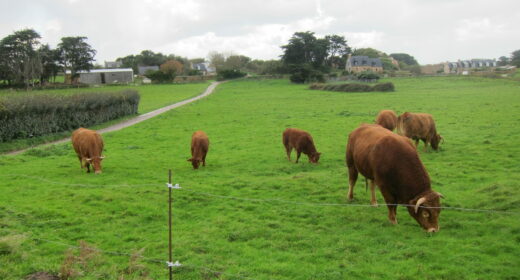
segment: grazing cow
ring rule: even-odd
[[[353,200],[353,190],[359,172],[378,186],[383,196],[389,211],[388,217],[393,224],[397,224],[396,215],[397,204],[405,204],[409,213],[427,232],[435,232],[439,230],[438,219],[440,212],[440,199],[442,195],[432,190],[430,184],[430,179],[424,166],[420,160],[416,149],[409,139],[393,133],[378,125],[364,124],[350,133],[346,151],[346,159],[349,175],[349,185],[348,198]]]
[[[442,137],[437,133],[435,123],[431,115],[423,113],[415,113],[405,112],[398,117],[397,128],[397,133],[401,135],[405,136],[415,141],[416,148],[420,139],[424,142],[424,150],[426,151],[428,143],[434,150],[438,150],[439,144],[442,139]]]
[[[287,128],[283,133],[283,143],[285,147],[287,155],[288,160],[291,161],[290,156],[293,148],[295,148],[297,152],[297,157],[296,162],[297,164],[302,152],[308,156],[309,162],[314,163],[318,163],[321,153],[317,152],[314,144],[312,136],[307,132],[299,129],[293,128]]]
[[[102,153],[104,145],[101,135],[95,131],[84,128],[79,128],[73,132],[71,138],[73,147],[77,155],[80,162],[81,168],[87,167],[87,173],[90,173],[90,165],[92,164],[94,170],[96,174],[102,173],[101,162],[104,157]]]
[[[187,161],[191,161],[194,169],[198,169],[201,161],[203,166],[205,166],[205,160],[209,147],[209,140],[206,134],[202,131],[197,131],[193,133],[191,143],[191,153],[192,157]]]
[[[391,131],[392,131],[396,128],[397,124],[397,116],[395,112],[391,110],[384,110],[380,111],[376,118],[376,119],[375,123],[380,125],[385,128]]]

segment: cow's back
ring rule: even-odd
[[[283,133],[283,137],[284,143],[288,143],[293,147],[297,149],[305,148],[303,146],[309,145],[312,143],[313,146],[313,140],[311,135],[307,132],[303,130],[295,128],[287,128]]]
[[[94,157],[100,157],[104,146],[103,141],[100,134],[95,131],[83,128],[79,128],[73,132],[71,138],[73,146],[75,150],[79,157],[91,158]]]
[[[201,157],[207,153],[209,145],[209,139],[205,132],[201,131],[197,131],[192,134],[191,149],[192,147],[192,156],[195,157]]]
[[[381,110],[376,118],[376,124],[380,125],[389,130],[392,131],[396,128],[397,124],[397,116],[394,111],[390,110]]]
[[[399,174],[403,177],[409,177],[407,169],[411,171],[418,170],[414,165],[423,167],[419,159],[415,148],[409,139],[395,134],[388,130],[378,125],[369,125],[365,124],[353,131],[349,136],[347,147],[347,166],[355,166],[360,173],[367,178],[374,179],[377,177],[391,179]]]
[[[430,114],[422,113],[412,113],[406,112],[398,117],[398,124],[397,128],[398,134],[412,138],[429,138],[436,134],[436,130],[435,125],[433,118]]]

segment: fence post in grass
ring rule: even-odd
[[[179,263],[179,261],[174,262],[173,264],[172,257],[172,189],[180,189],[182,188],[178,184],[172,185],[172,172],[170,168],[169,171],[169,179],[167,185],[169,190],[168,201],[169,214],[168,217],[169,239],[169,243],[168,247],[169,251],[169,258],[167,262],[166,262],[169,268],[169,279],[172,280],[173,278],[173,267],[179,267],[183,265]]]
[[[169,226],[169,262],[170,264],[173,262],[172,259],[172,204],[172,186],[171,188],[172,182],[172,173],[171,169],[169,169],[169,173],[168,177],[169,177],[168,181],[169,185],[169,197],[168,201],[169,207],[169,218],[168,222]],[[173,267],[169,264],[169,279],[172,280],[173,278]]]

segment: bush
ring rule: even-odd
[[[145,76],[151,80],[155,83],[168,83],[173,82],[174,78],[175,78],[175,74],[167,73],[165,73],[159,70],[156,71],[150,70],[146,72]]]
[[[365,72],[361,72],[356,75],[358,80],[367,81],[376,81],[381,78],[380,77],[377,73],[370,71],[363,71]]]
[[[219,70],[217,73],[217,80],[219,81],[231,79],[240,78],[244,77],[248,74],[246,73],[236,69],[225,69],[223,70]]]
[[[309,86],[310,89],[315,90],[340,91],[338,92],[369,92],[373,91],[384,92],[394,91],[395,89],[393,83],[389,82],[385,83],[382,83],[371,86],[367,84],[357,83],[333,84],[314,83]]]
[[[321,82],[321,83],[325,82],[325,78],[323,74],[319,71],[314,69],[309,65],[305,64],[303,65],[292,65],[289,67],[291,75],[289,76],[291,82],[296,83]]]
[[[11,96],[0,99],[0,142],[4,142],[21,138],[26,138],[64,131],[69,131],[82,126],[86,127],[122,117],[123,116],[137,113],[140,96],[135,90],[125,90],[125,91],[109,93],[84,93],[66,96],[46,95],[41,94],[21,96]]]
[[[382,92],[391,92],[395,91],[395,88],[393,84],[394,83],[388,82],[384,83],[380,83],[373,86],[373,91]]]

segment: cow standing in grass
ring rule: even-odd
[[[392,131],[396,128],[397,124],[397,116],[395,112],[391,110],[384,110],[380,111],[376,118],[376,124],[380,125],[389,130]]]
[[[204,167],[205,165],[205,160],[209,147],[209,140],[206,134],[202,131],[197,131],[193,133],[191,143],[191,153],[192,157],[187,161],[191,161],[192,165],[194,169],[198,169],[201,162]]]
[[[293,147],[297,152],[297,157],[296,162],[297,164],[302,152],[307,155],[310,163],[318,163],[321,153],[317,152],[314,144],[312,136],[307,132],[299,129],[293,128],[287,128],[283,133],[283,143],[285,147],[288,160],[291,161],[290,157]]]
[[[388,217],[393,224],[397,224],[396,215],[397,204],[405,204],[410,215],[428,232],[435,232],[439,230],[438,219],[440,212],[440,201],[441,195],[431,189],[430,179],[424,166],[420,160],[417,152],[410,140],[394,133],[378,125],[371,125],[365,124],[354,130],[349,136],[346,152],[346,159],[349,175],[349,185],[348,198],[353,200],[353,190],[359,173],[371,180],[379,187],[389,210]]]
[[[90,173],[90,165],[92,165],[94,170],[96,174],[102,173],[101,161],[104,157],[102,155],[104,144],[100,134],[95,131],[84,128],[79,128],[73,132],[71,138],[73,147],[79,159],[81,167],[82,168],[86,167],[88,173]]]
[[[424,150],[425,152],[429,143],[434,150],[438,150],[439,144],[442,139],[442,137],[437,133],[435,123],[432,116],[430,114],[420,113],[415,113],[405,112],[398,117],[397,128],[397,133],[401,135],[405,136],[415,141],[416,148],[420,139],[424,142]]]

